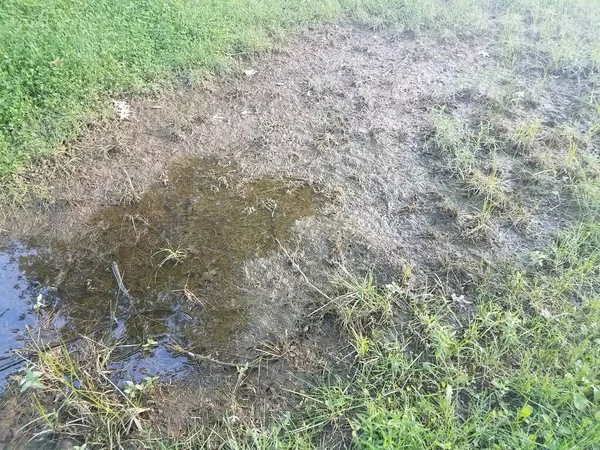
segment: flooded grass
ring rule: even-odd
[[[87,226],[88,232],[68,242],[46,243],[39,239],[31,239],[20,253],[12,257],[12,264],[2,280],[3,305],[6,300],[5,329],[18,328],[23,336],[24,317],[35,316],[59,333],[54,338],[68,343],[74,336],[99,334],[121,344],[110,357],[119,363],[112,366],[121,379],[138,378],[160,374],[166,377],[177,372],[186,361],[184,357],[173,355],[165,345],[174,344],[198,353],[228,355],[230,341],[247,326],[246,311],[254,306],[239,295],[238,284],[241,265],[247,260],[276,250],[295,220],[314,214],[315,198],[313,188],[301,182],[274,179],[242,180],[233,166],[224,166],[198,159],[187,159],[172,167],[162,185],[151,188],[148,192],[123,199],[122,204],[98,212]],[[29,290],[25,291],[15,284],[18,279],[26,280]],[[16,347],[13,338],[4,350]]]

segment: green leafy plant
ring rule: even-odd
[[[158,377],[145,377],[142,383],[136,383],[129,380],[125,381],[123,390],[130,398],[135,399],[140,397],[144,394],[153,389],[154,384],[158,379]]]
[[[41,372],[33,370],[32,368],[27,368],[24,376],[19,383],[21,387],[20,392],[22,393],[29,389],[44,389],[45,385],[40,381]]]

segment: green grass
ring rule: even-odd
[[[326,373],[320,381],[297,394],[301,401],[300,414],[281,418],[270,427],[228,423],[220,434],[201,433],[179,443],[155,448],[211,448],[219,444],[228,449],[289,449],[330,448],[345,436],[345,446],[363,450],[388,449],[600,449],[600,336],[600,303],[598,274],[600,270],[600,226],[596,223],[583,223],[562,234],[543,252],[531,256],[533,263],[528,270],[509,263],[493,268],[478,286],[472,298],[458,300],[438,290],[411,290],[404,284],[376,287],[370,277],[347,281],[345,291],[334,301],[348,340],[353,370],[350,377]],[[393,306],[396,325],[390,324],[387,316],[382,320],[382,308],[373,305]],[[357,314],[362,303],[362,314]]]
[[[349,15],[366,20],[375,17],[384,22],[393,22],[417,29],[442,17],[438,0],[418,2],[362,0],[175,0],[167,2],[154,0],[131,1],[1,0],[0,8],[0,176],[11,173],[24,162],[41,155],[51,154],[64,141],[74,137],[84,124],[100,119],[100,115],[109,111],[111,96],[140,93],[151,90],[162,83],[176,80],[191,82],[210,73],[217,73],[228,65],[228,57],[266,50],[291,30]],[[457,25],[466,21],[457,19]]]
[[[103,115],[111,116],[110,97],[148,92],[163,84],[177,80],[189,83],[209,73],[217,73],[227,65],[229,56],[267,50],[292,30],[344,17],[375,27],[385,24],[402,30],[421,31],[429,28],[444,33],[471,32],[489,25],[488,16],[501,12],[503,28],[501,42],[502,54],[512,60],[528,48],[536,51],[547,67],[586,70],[597,66],[600,60],[600,39],[595,31],[600,8],[595,0],[520,0],[508,3],[482,0],[252,0],[175,0],[168,2],[153,0],[135,1],[1,0],[0,8],[0,177],[12,173],[32,158],[50,154],[77,135],[85,124],[96,121]],[[521,36],[524,23],[533,22],[540,32],[532,43]]]

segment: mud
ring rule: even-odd
[[[57,307],[78,333],[91,329],[103,318],[113,335],[139,346],[121,366],[134,373],[176,373],[186,360],[172,357],[163,345],[173,340],[192,349],[232,360],[252,357],[260,344],[284,356],[267,371],[256,374],[230,399],[237,376],[220,368],[201,368],[162,392],[166,401],[159,406],[168,431],[189,426],[189,417],[217,416],[235,403],[235,414],[265,417],[272,411],[292,409],[282,387],[296,384],[303,374],[319,373],[335,364],[336,332],[329,322],[307,316],[322,299],[306,280],[324,292],[336,294],[332,280],[340,266],[360,277],[371,270],[380,284],[400,278],[410,267],[415,278],[432,273],[448,290],[448,299],[464,295],[469,302],[474,273],[484,272],[486,265],[506,258],[527,260],[532,250],[543,248],[556,233],[573,221],[572,200],[556,204],[556,196],[532,181],[525,157],[508,148],[479,155],[481,167],[507,161],[500,173],[525,212],[522,224],[500,214],[492,216],[488,239],[465,239],[465,229],[481,207],[481,199],[467,193],[436,149],[429,145],[431,111],[441,106],[476,127],[493,119],[485,115],[499,103],[511,104],[512,117],[501,119],[502,134],[536,110],[544,123],[575,118],[577,106],[557,95],[567,83],[571,93],[586,91],[588,80],[570,81],[521,68],[510,74],[498,59],[494,33],[445,39],[352,27],[334,27],[302,36],[285,49],[260,58],[241,58],[224,81],[207,80],[201,86],[182,85],[147,98],[125,99],[131,106],[131,121],[91,127],[59,157],[29,174],[35,207],[16,211],[3,205],[7,239],[23,243],[30,269],[11,265],[36,286],[56,286],[44,315]],[[111,262],[115,261],[132,301],[117,286]],[[38,291],[26,291],[19,308],[29,308]],[[139,351],[149,338],[158,342]]]
[[[274,179],[240,179],[234,165],[222,165],[196,158],[188,158],[169,168],[165,181],[142,194],[131,192],[127,203],[100,210],[91,217],[85,227],[86,233],[64,241],[46,241],[41,237],[32,237],[24,242],[14,244],[2,256],[2,323],[4,331],[2,345],[6,366],[15,369],[6,351],[16,348],[26,335],[26,327],[34,328],[38,320],[47,334],[53,330],[52,339],[69,343],[79,335],[100,335],[119,344],[113,368],[117,380],[159,375],[165,380],[178,375],[187,359],[171,352],[165,345],[176,344],[194,352],[228,358],[236,356],[231,344],[247,331],[252,298],[240,295],[242,265],[248,260],[261,257],[284,245],[287,232],[297,220],[314,215],[316,206],[314,189],[303,182]]]

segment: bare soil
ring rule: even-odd
[[[254,371],[241,381],[235,370],[204,362],[186,378],[164,387],[154,415],[170,433],[189,427],[190,417],[215,418],[224,410],[259,417],[267,412],[293,408],[282,387],[302,389],[301,378],[338,364],[338,335],[328,319],[307,316],[324,299],[318,290],[328,293],[336,291],[330,282],[342,267],[356,276],[372,271],[380,283],[392,282],[413,266],[412,277],[418,279],[423,273],[436,274],[455,290],[447,295],[469,295],[473,279],[465,278],[461,266],[476,264],[484,272],[486,264],[511,255],[524,258],[572,219],[573,211],[548,194],[539,194],[523,174],[525,157],[506,154],[503,175],[526,211],[526,219],[493,218],[490,234],[480,239],[469,238],[470,221],[481,201],[468,196],[429,142],[431,110],[441,105],[474,123],[481,120],[482,106],[507,89],[505,73],[497,59],[493,36],[466,36],[444,40],[380,30],[346,27],[333,27],[301,36],[285,49],[259,58],[240,59],[237,71],[223,80],[208,80],[201,86],[182,85],[148,98],[125,99],[133,111],[129,120],[90,127],[89,131],[54,160],[39,164],[27,175],[34,194],[33,207],[4,209],[6,242],[46,239],[72,249],[86,247],[98,236],[99,216],[110,214],[111,208],[125,208],[129,214],[150,198],[167,199],[172,185],[195,181],[205,173],[175,173],[173,167],[207,167],[194,161],[211,161],[235,171],[236,187],[269,180],[281,180],[302,190],[309,186],[318,200],[309,213],[292,216],[281,247],[258,243],[261,252],[240,253],[235,277],[236,297],[244,306],[243,326],[229,336],[234,342],[232,350],[220,354],[232,360],[244,360],[264,351],[278,356],[259,371]],[[557,74],[540,90],[542,76],[533,63],[519,69],[524,77],[508,94],[524,114],[534,111],[546,123],[572,121],[578,102],[570,100],[580,87],[576,81]],[[162,208],[161,232],[180,224],[189,216]],[[150,222],[158,220],[151,207],[145,213]],[[184,243],[189,247],[194,237],[187,235]]]

